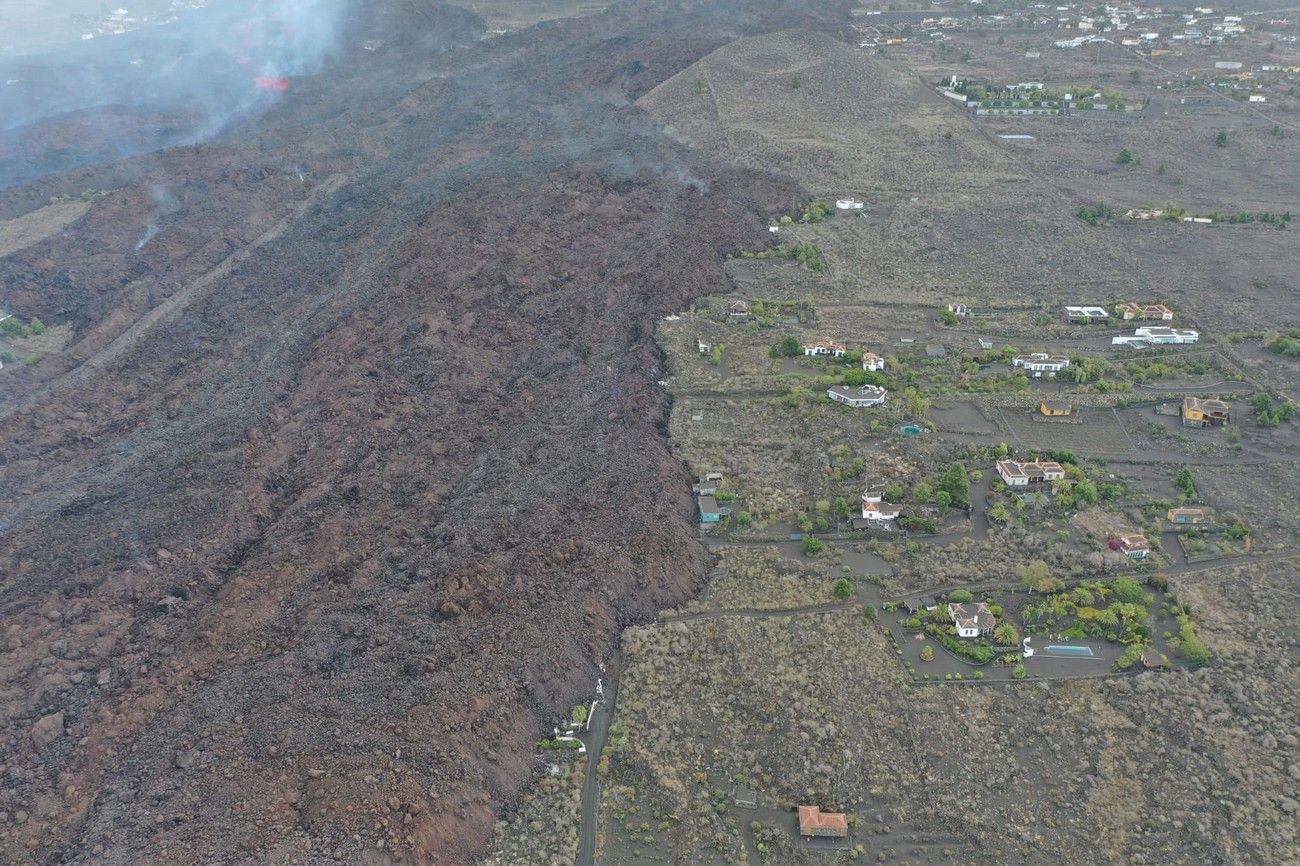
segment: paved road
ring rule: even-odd
[[[600,781],[597,772],[600,757],[607,740],[610,725],[614,717],[619,660],[616,653],[603,677],[604,697],[597,706],[588,730],[581,738],[587,750],[587,769],[581,797],[580,828],[580,846],[576,866],[594,866],[596,850],[600,788]]]

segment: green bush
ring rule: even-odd
[[[804,535],[802,538],[802,549],[805,555],[814,556],[822,552],[824,545],[820,540],[810,535]]]
[[[1145,593],[1140,583],[1130,577],[1121,577],[1114,580],[1111,584],[1111,593],[1114,600],[1130,604],[1136,604],[1140,605],[1145,603]]]
[[[1023,679],[1027,674],[1025,667],[1023,663],[1019,663],[1012,669],[1011,676],[1015,679]]]
[[[774,358],[785,357],[793,357],[802,355],[804,351],[800,340],[796,337],[792,335],[788,335],[772,347],[769,351],[769,355]]]
[[[853,584],[848,580],[844,578],[838,578],[832,585],[832,594],[838,599],[847,599],[853,595]]]
[[[950,593],[949,597],[952,602],[961,604],[970,602],[974,599],[972,593],[966,590],[956,590]]]

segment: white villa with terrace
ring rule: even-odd
[[[1054,374],[1058,373],[1070,365],[1069,358],[1062,356],[1052,356],[1046,353],[1033,353],[1013,356],[1011,366],[1024,369],[1035,377],[1041,377],[1043,373]]]
[[[862,358],[862,369],[865,371],[883,371],[885,368],[885,361],[883,357],[873,352],[864,351]]]

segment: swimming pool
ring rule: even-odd
[[[1091,648],[1086,646],[1054,645],[1050,645],[1039,651],[1045,655],[1067,656],[1074,657],[1095,657]]]
[[[913,424],[909,424],[900,427],[900,431],[905,435],[910,436],[920,435],[925,431],[921,426]]]

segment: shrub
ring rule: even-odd
[[[1090,225],[1097,226],[1102,220],[1111,218],[1113,210],[1101,202],[1094,205],[1081,206],[1076,212],[1076,216]]]
[[[752,522],[752,515],[746,511],[740,511],[736,516],[737,525],[741,527],[748,527]]]
[[[953,463],[945,472],[938,484],[938,490],[949,493],[951,504],[955,507],[964,508],[970,505],[970,494],[971,484],[965,468],[961,463]]]
[[[973,679],[979,680],[984,678],[984,671],[977,671],[972,674]]]
[[[949,594],[949,599],[955,603],[967,603],[972,601],[973,597],[972,593],[966,590],[956,590]]]
[[[1114,600],[1131,604],[1145,604],[1145,593],[1140,583],[1130,577],[1119,577],[1111,583],[1111,592]]]
[[[772,357],[795,357],[803,354],[803,349],[802,344],[798,338],[792,335],[788,335],[770,349],[768,354]]]
[[[39,336],[45,333],[46,327],[40,318],[34,318],[30,320],[28,327],[32,335]]]
[[[867,620],[874,620],[877,616],[877,608],[872,604],[867,604],[864,608],[864,618]]]
[[[1215,145],[1219,147],[1227,147],[1229,142],[1229,136],[1227,130],[1221,130],[1216,133],[1214,141]]]
[[[839,578],[832,584],[832,594],[838,599],[846,599],[852,596],[853,592],[853,584],[848,580],[844,578]]]
[[[1027,673],[1023,663],[1019,663],[1012,669],[1011,676],[1015,679],[1023,679]]]
[[[823,543],[818,539],[810,535],[804,535],[802,538],[802,549],[805,555],[812,556],[819,554],[824,548]]]
[[[935,652],[932,646],[926,645],[921,649],[920,656],[921,660],[925,662],[932,662],[935,656]]]
[[[1143,644],[1132,644],[1126,650],[1115,663],[1115,669],[1121,671],[1128,670],[1139,661],[1144,650]]]
[[[1181,653],[1186,660],[1195,667],[1200,667],[1208,664],[1211,658],[1211,653],[1196,633],[1190,620],[1183,616],[1180,624],[1178,644]]]

